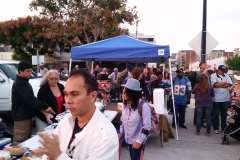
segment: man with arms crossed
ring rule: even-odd
[[[67,81],[64,92],[65,94],[65,100],[67,109],[72,113],[67,115],[59,124],[52,135],[52,137],[47,134],[43,133],[37,133],[42,138],[40,141],[44,147],[43,152],[49,159],[54,160],[69,160],[73,159],[82,160],[118,160],[118,151],[119,145],[117,133],[115,128],[102,112],[101,114],[99,109],[95,107],[95,101],[97,97],[98,91],[98,84],[95,78],[87,72],[83,70],[75,70],[71,72],[70,77]]]
[[[215,94],[215,97],[213,101],[213,129],[215,130],[215,134],[218,134],[219,132],[219,111],[221,114],[221,128],[222,132],[224,130],[226,126],[227,110],[227,103],[229,100],[229,93],[228,86],[229,88],[232,84],[232,81],[230,77],[226,74],[226,68],[224,65],[220,65],[215,73],[211,75],[211,84],[213,85]]]

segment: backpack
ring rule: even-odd
[[[116,83],[120,85],[124,83],[124,81],[128,75],[128,69],[126,69],[122,71],[119,75],[117,79]]]
[[[151,112],[151,128],[150,133],[156,133],[159,129],[159,116],[155,111],[154,107],[152,107],[152,106],[148,104],[149,107]],[[141,101],[138,108],[139,115],[142,117],[142,109],[143,105],[145,102],[146,101],[142,100]]]

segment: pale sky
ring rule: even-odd
[[[139,23],[138,32],[147,35],[155,35],[157,44],[162,45],[170,45],[171,52],[174,53],[180,50],[192,49],[187,44],[202,30],[202,12],[203,0],[129,0],[129,6],[136,5],[141,22]],[[208,0],[207,13],[207,31],[220,43],[215,49],[230,51],[232,51],[236,48],[240,48],[240,0]],[[0,12],[0,21],[3,21],[19,17],[37,14],[30,11],[28,6],[31,0],[0,0],[1,7]],[[128,28],[134,33],[137,27],[133,26]]]

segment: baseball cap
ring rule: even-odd
[[[225,73],[226,73],[226,68],[227,70],[226,66],[222,65],[219,65],[218,70],[220,70]]]
[[[178,72],[184,72],[183,68],[179,68],[175,71]]]

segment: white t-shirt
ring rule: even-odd
[[[229,90],[228,88],[216,88],[214,87],[215,96],[213,100],[215,102],[225,102],[229,101],[229,95],[230,97]],[[214,86],[215,83],[218,82],[227,82],[227,83],[232,85],[232,81],[230,77],[226,74],[222,75],[224,76],[215,73],[211,75],[211,84]]]

